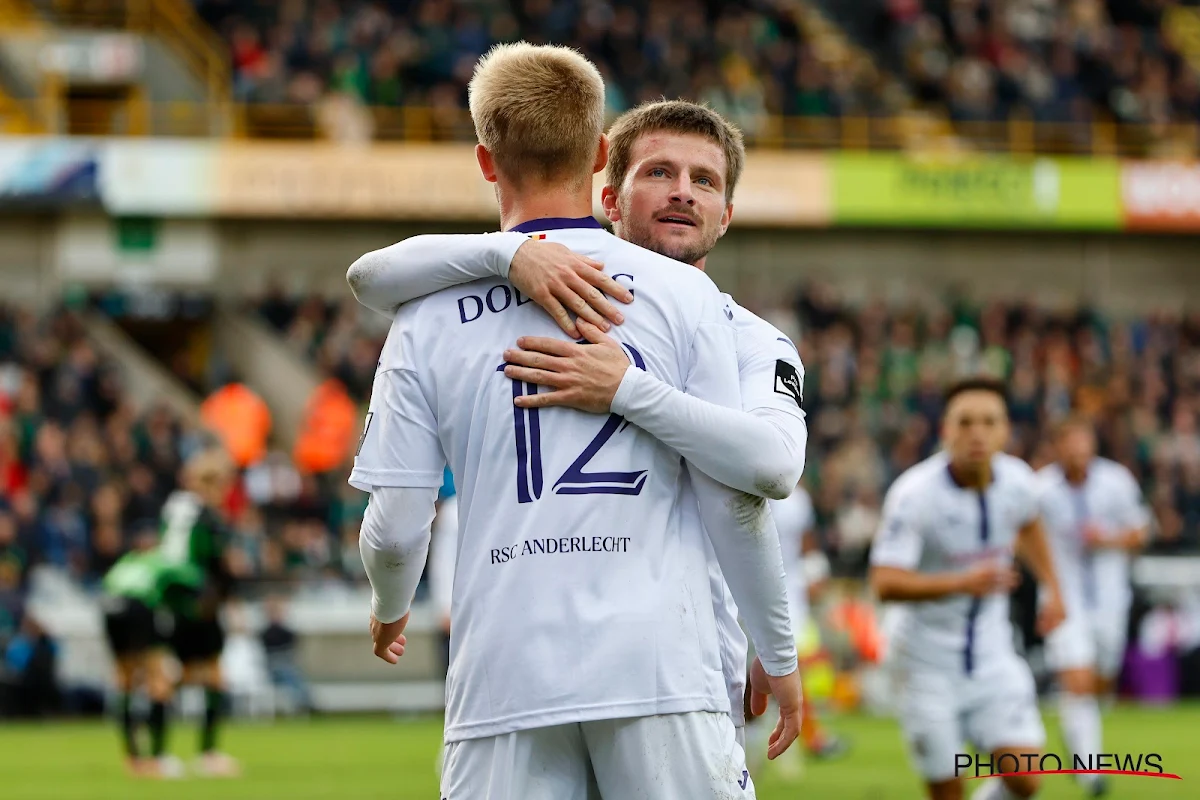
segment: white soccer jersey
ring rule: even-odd
[[[871,564],[929,573],[962,571],[985,559],[1011,564],[1016,533],[1039,515],[1036,476],[1023,460],[1004,454],[995,455],[992,464],[992,482],[984,493],[960,487],[950,473],[948,456],[941,452],[905,471],[892,486],[885,499],[882,522],[871,552]],[[983,598],[955,595],[932,601],[903,603],[890,644],[891,651],[901,662],[972,674],[977,667],[1014,654],[1007,594],[993,594]]]
[[[1123,550],[1109,548],[1092,551],[1085,544],[1083,537],[1086,527],[1091,526],[1110,536],[1133,529],[1140,529],[1149,525],[1149,515],[1134,477],[1124,466],[1104,458],[1096,458],[1089,464],[1084,482],[1077,486],[1070,483],[1059,465],[1053,463],[1038,472],[1041,495],[1041,513],[1049,535],[1062,594],[1069,613],[1080,611],[1099,611],[1123,621],[1131,600],[1128,554]]]
[[[808,620],[809,610],[807,585],[802,548],[804,534],[813,529],[815,524],[814,510],[810,496],[805,489],[798,487],[787,499],[769,501],[780,539],[784,565],[787,572],[789,609],[795,634],[799,639]]]
[[[502,280],[487,279],[448,289],[405,305],[397,315],[380,360],[369,418],[351,479],[354,486],[440,486],[444,461],[448,458],[459,489],[460,539],[455,573],[450,666],[447,681],[446,741],[454,741],[570,722],[693,711],[729,711],[709,590],[704,528],[684,523],[685,466],[676,453],[618,416],[591,415],[561,408],[525,410],[513,406],[513,398],[538,388],[505,378],[501,354],[522,335],[562,336],[549,317]],[[727,406],[739,404],[734,330],[720,295],[703,272],[635,247],[599,229],[548,230],[545,236],[600,261],[638,296],[618,333],[633,364],[677,388]]]
[[[727,293],[723,299],[732,312],[737,332],[737,358],[743,411],[766,407],[777,408],[792,413],[797,412],[802,399],[804,371],[796,348],[788,338],[774,326],[739,305]],[[738,621],[738,610],[710,545],[708,549],[711,592],[721,648],[721,657],[735,725],[744,725],[743,696],[746,684],[748,640]],[[789,602],[793,627],[797,625],[796,612],[791,600],[792,593],[793,566],[789,562],[789,551],[781,521],[776,516],[776,526],[780,536],[785,568],[788,572]],[[775,505],[773,501],[771,505],[773,516]]]

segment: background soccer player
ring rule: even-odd
[[[503,282],[493,279],[438,293],[400,309],[387,340],[372,396],[372,409],[351,482],[373,493],[359,541],[375,594],[373,630],[377,654],[392,661],[402,652],[406,612],[424,564],[434,497],[447,456],[459,485],[461,524],[455,575],[443,790],[448,797],[583,797],[593,780],[603,797],[631,797],[653,785],[665,796],[717,797],[738,789],[753,797],[753,787],[730,721],[707,577],[706,545],[710,541],[766,666],[797,714],[782,720],[772,756],[798,735],[799,687],[777,536],[762,499],[734,492],[686,465],[660,442],[613,414],[601,419],[565,409],[514,408],[514,398],[536,394],[537,386],[512,377],[501,348],[524,331],[550,334],[552,321]],[[593,66],[567,50],[519,45],[498,48],[481,61],[471,85],[471,109],[481,143],[476,152],[485,177],[496,182],[503,226],[568,242],[585,253],[614,257],[643,299],[622,330],[627,359],[673,386],[734,406],[739,399],[732,313],[702,273],[611,237],[590,216],[591,175],[605,163],[602,84]],[[697,504],[683,501],[689,481],[696,486]]]
[[[104,630],[114,659],[122,740],[131,774],[169,778],[182,776],[181,762],[166,754],[168,708],[173,692],[172,680],[165,663],[166,635],[162,629],[164,612],[185,611],[203,582],[201,572],[189,563],[178,564],[168,561],[155,549],[151,540],[121,558],[106,574],[103,581]],[[150,759],[144,759],[137,741],[138,722],[133,711],[135,690],[144,690],[150,702],[148,725],[150,736]]]
[[[232,578],[225,556],[228,534],[220,512],[234,476],[233,466],[223,452],[208,449],[195,455],[184,465],[182,479],[184,489],[171,495],[162,508],[160,553],[170,563],[193,565],[203,573],[204,583],[193,613],[177,615],[170,643],[182,666],[181,683],[203,687],[205,695],[205,713],[200,733],[198,769],[207,775],[226,776],[238,773],[237,761],[216,749],[219,726],[225,707],[224,683],[219,661],[226,640],[219,613],[232,587]]]
[[[434,288],[489,276],[505,276],[552,315],[570,336],[581,330],[592,344],[586,347],[549,337],[524,337],[505,353],[509,376],[549,389],[515,401],[528,409],[560,405],[596,413],[616,412],[658,438],[717,481],[755,496],[783,498],[792,490],[802,473],[807,432],[801,408],[803,368],[794,345],[781,331],[724,296],[736,329],[741,410],[721,408],[685,394],[632,367],[622,347],[587,320],[608,326],[601,314],[618,323],[621,314],[603,297],[604,291],[628,300],[626,288],[607,284],[599,263],[550,241],[528,241],[511,233],[461,236],[418,236],[363,257],[347,275],[360,302],[383,312]],[[603,201],[615,234],[628,241],[703,270],[708,254],[726,230],[733,214],[733,195],[746,157],[740,132],[712,109],[684,101],[663,101],[642,105],[619,117],[610,130],[610,155]],[[712,585],[733,719],[742,736],[746,680],[746,640],[719,570],[714,570]],[[581,315],[577,327],[565,308]]]
[[[946,393],[941,432],[943,451],[902,473],[887,494],[880,528],[871,553],[870,583],[881,600],[908,604],[890,643],[891,657],[901,678],[901,723],[912,759],[926,783],[930,800],[954,800],[963,796],[963,779],[956,775],[955,757],[969,740],[980,752],[995,754],[1039,752],[1045,739],[1033,678],[1027,664],[1014,652],[1007,596],[1018,580],[1011,561],[1016,554],[1038,578],[1044,595],[1040,628],[1044,634],[1062,622],[1062,603],[1048,545],[1040,522],[1036,475],[1025,462],[1001,452],[1010,436],[1004,385],[990,379],[976,377],[951,386]],[[977,796],[989,798],[1032,797],[1039,787],[1036,776],[1016,776],[987,781]]]
[[[1042,512],[1059,572],[1067,620],[1047,638],[1047,659],[1058,675],[1060,721],[1068,748],[1085,759],[1102,751],[1100,698],[1111,692],[1122,663],[1131,597],[1128,557],[1145,544],[1149,520],[1136,480],[1124,466],[1096,455],[1096,437],[1090,421],[1076,416],[1062,423],[1055,438],[1057,462],[1038,472],[1042,490]],[[1106,790],[1102,776],[1078,776],[1088,790],[1097,797]]]

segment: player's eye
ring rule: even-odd
[[[655,168],[651,170],[650,175],[653,177],[666,177],[666,171],[661,168]]]
[[[707,177],[700,177],[697,182],[702,185],[711,187],[713,185],[713,181]]]

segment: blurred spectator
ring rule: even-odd
[[[40,718],[53,713],[59,709],[60,695],[56,674],[58,645],[44,629],[33,614],[26,614],[17,635],[9,641],[4,650],[3,673],[3,682],[10,688],[7,713],[20,717]]]
[[[272,684],[279,690],[288,694],[293,707],[304,712],[309,712],[313,709],[308,686],[299,665],[297,635],[287,623],[287,611],[284,599],[276,594],[267,599],[265,606],[268,623],[259,635],[266,654],[268,670]]]
[[[237,465],[244,468],[261,460],[266,452],[267,439],[271,428],[271,413],[265,402],[249,387],[239,382],[232,382],[212,393],[201,405],[201,418],[209,429],[215,432]]]

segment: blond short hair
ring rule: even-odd
[[[619,193],[631,164],[633,147],[642,136],[650,133],[663,132],[698,135],[712,141],[722,149],[726,161],[725,200],[730,203],[745,165],[745,145],[741,131],[717,112],[707,106],[684,100],[662,100],[642,104],[621,115],[613,124],[609,131],[609,152],[606,181],[608,185]]]
[[[211,447],[193,454],[185,463],[183,469],[185,482],[193,489],[209,488],[221,485],[234,476],[235,468],[232,461],[224,450],[217,447]]]
[[[519,43],[495,45],[477,64],[469,88],[469,106],[479,142],[492,154],[498,170],[515,183],[530,178],[544,182],[566,179],[590,179],[604,125],[605,102],[603,81],[596,67],[578,52],[568,47]]]

